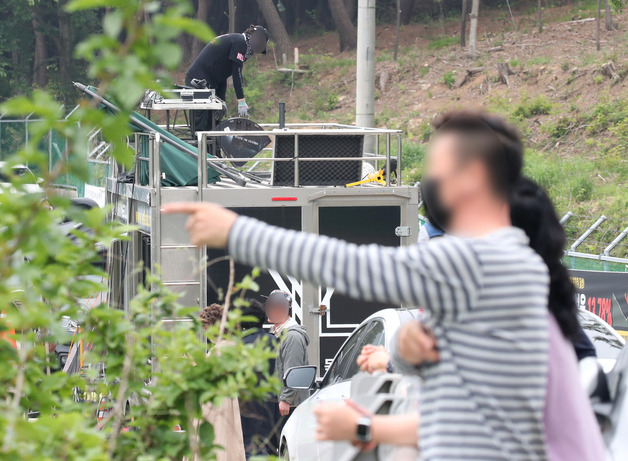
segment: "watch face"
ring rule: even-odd
[[[371,418],[365,417],[358,420],[357,433],[357,439],[361,442],[370,442],[371,438]]]

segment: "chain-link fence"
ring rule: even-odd
[[[82,197],[86,195],[86,184],[97,187],[104,187],[109,170],[109,161],[108,157],[109,145],[103,141],[100,131],[95,131],[90,134],[85,150],[88,166],[88,180],[86,181],[68,174],[58,177],[57,182],[60,187],[76,192],[77,196]],[[41,121],[30,116],[18,119],[9,118],[0,114],[0,161],[13,155],[29,141],[29,130],[32,125]],[[58,133],[52,130],[42,138],[39,149],[48,153],[48,166],[50,172],[58,162],[66,158],[68,154],[68,146],[66,140]],[[79,107],[77,106],[67,114],[66,118]]]

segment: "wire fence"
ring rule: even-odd
[[[109,146],[103,139],[100,130],[90,133],[87,144],[85,148],[88,165],[88,177],[87,181],[68,174],[58,177],[56,181],[59,186],[76,191],[78,197],[85,196],[85,184],[104,188],[110,165],[108,156]],[[18,119],[8,118],[0,114],[0,160],[4,160],[18,152],[23,146],[29,142],[30,127],[41,121],[30,116]],[[42,139],[39,144],[39,149],[48,153],[48,168],[51,172],[59,161],[67,159],[68,153],[68,145],[66,140],[58,133],[51,129]],[[75,106],[67,115],[66,118],[79,107]],[[38,173],[37,169],[30,165],[26,165],[33,168],[35,173]]]

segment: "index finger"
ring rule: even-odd
[[[192,202],[173,202],[162,205],[161,210],[162,213],[167,214],[181,213],[184,214],[193,214],[200,210],[204,207],[204,203]]]

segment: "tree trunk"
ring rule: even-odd
[[[347,49],[355,49],[357,45],[357,35],[356,30],[348,15],[346,8],[345,8],[343,0],[329,0],[329,7],[339,35],[340,43],[340,50],[341,52]]]
[[[195,19],[200,22],[207,24],[210,11],[212,4],[212,0],[198,0],[198,6]],[[206,44],[202,41],[195,37],[192,37],[192,43],[191,50],[190,54],[192,59],[195,59],[200,53]]]
[[[278,59],[281,65],[283,61],[284,54],[287,62],[292,62],[293,56],[293,49],[291,41],[281,20],[278,12],[272,0],[257,0],[259,6],[271,34],[277,45]]]
[[[46,65],[47,57],[46,41],[44,35],[40,29],[41,23],[35,6],[31,6],[31,21],[35,38],[35,44],[33,60],[33,84],[39,87],[43,87],[47,84],[48,80]]]
[[[229,33],[234,33],[235,31],[236,15],[236,9],[235,0],[228,0],[228,4],[229,26]]]
[[[71,70],[71,60],[73,47],[72,44],[72,33],[69,13],[64,12],[65,2],[60,2],[58,13],[59,32],[60,42],[60,46],[58,50],[59,56],[59,68],[60,82],[62,87],[67,87],[71,86],[72,79]]]
[[[461,15],[460,34],[460,46],[465,49],[466,46],[466,28],[468,12],[468,0],[462,0],[462,11]]]
[[[469,56],[475,57],[477,53],[477,25],[479,10],[479,0],[472,0],[472,4],[470,18],[469,43]]]
[[[412,15],[415,4],[415,0],[401,0],[401,20],[404,25],[408,25],[412,19]]]
[[[605,26],[606,30],[613,30],[614,28],[613,24],[611,7],[609,3],[609,0],[604,0],[605,12]]]
[[[353,22],[354,21],[356,17],[357,7],[357,1],[355,0],[344,0],[344,5],[350,20]]]
[[[596,26],[596,51],[600,51],[601,47],[600,42],[600,33],[601,11],[601,0],[597,0],[597,5]]]
[[[542,0],[537,0],[537,11],[538,15],[537,19],[538,25],[538,32],[542,34],[543,29],[542,18]]]

